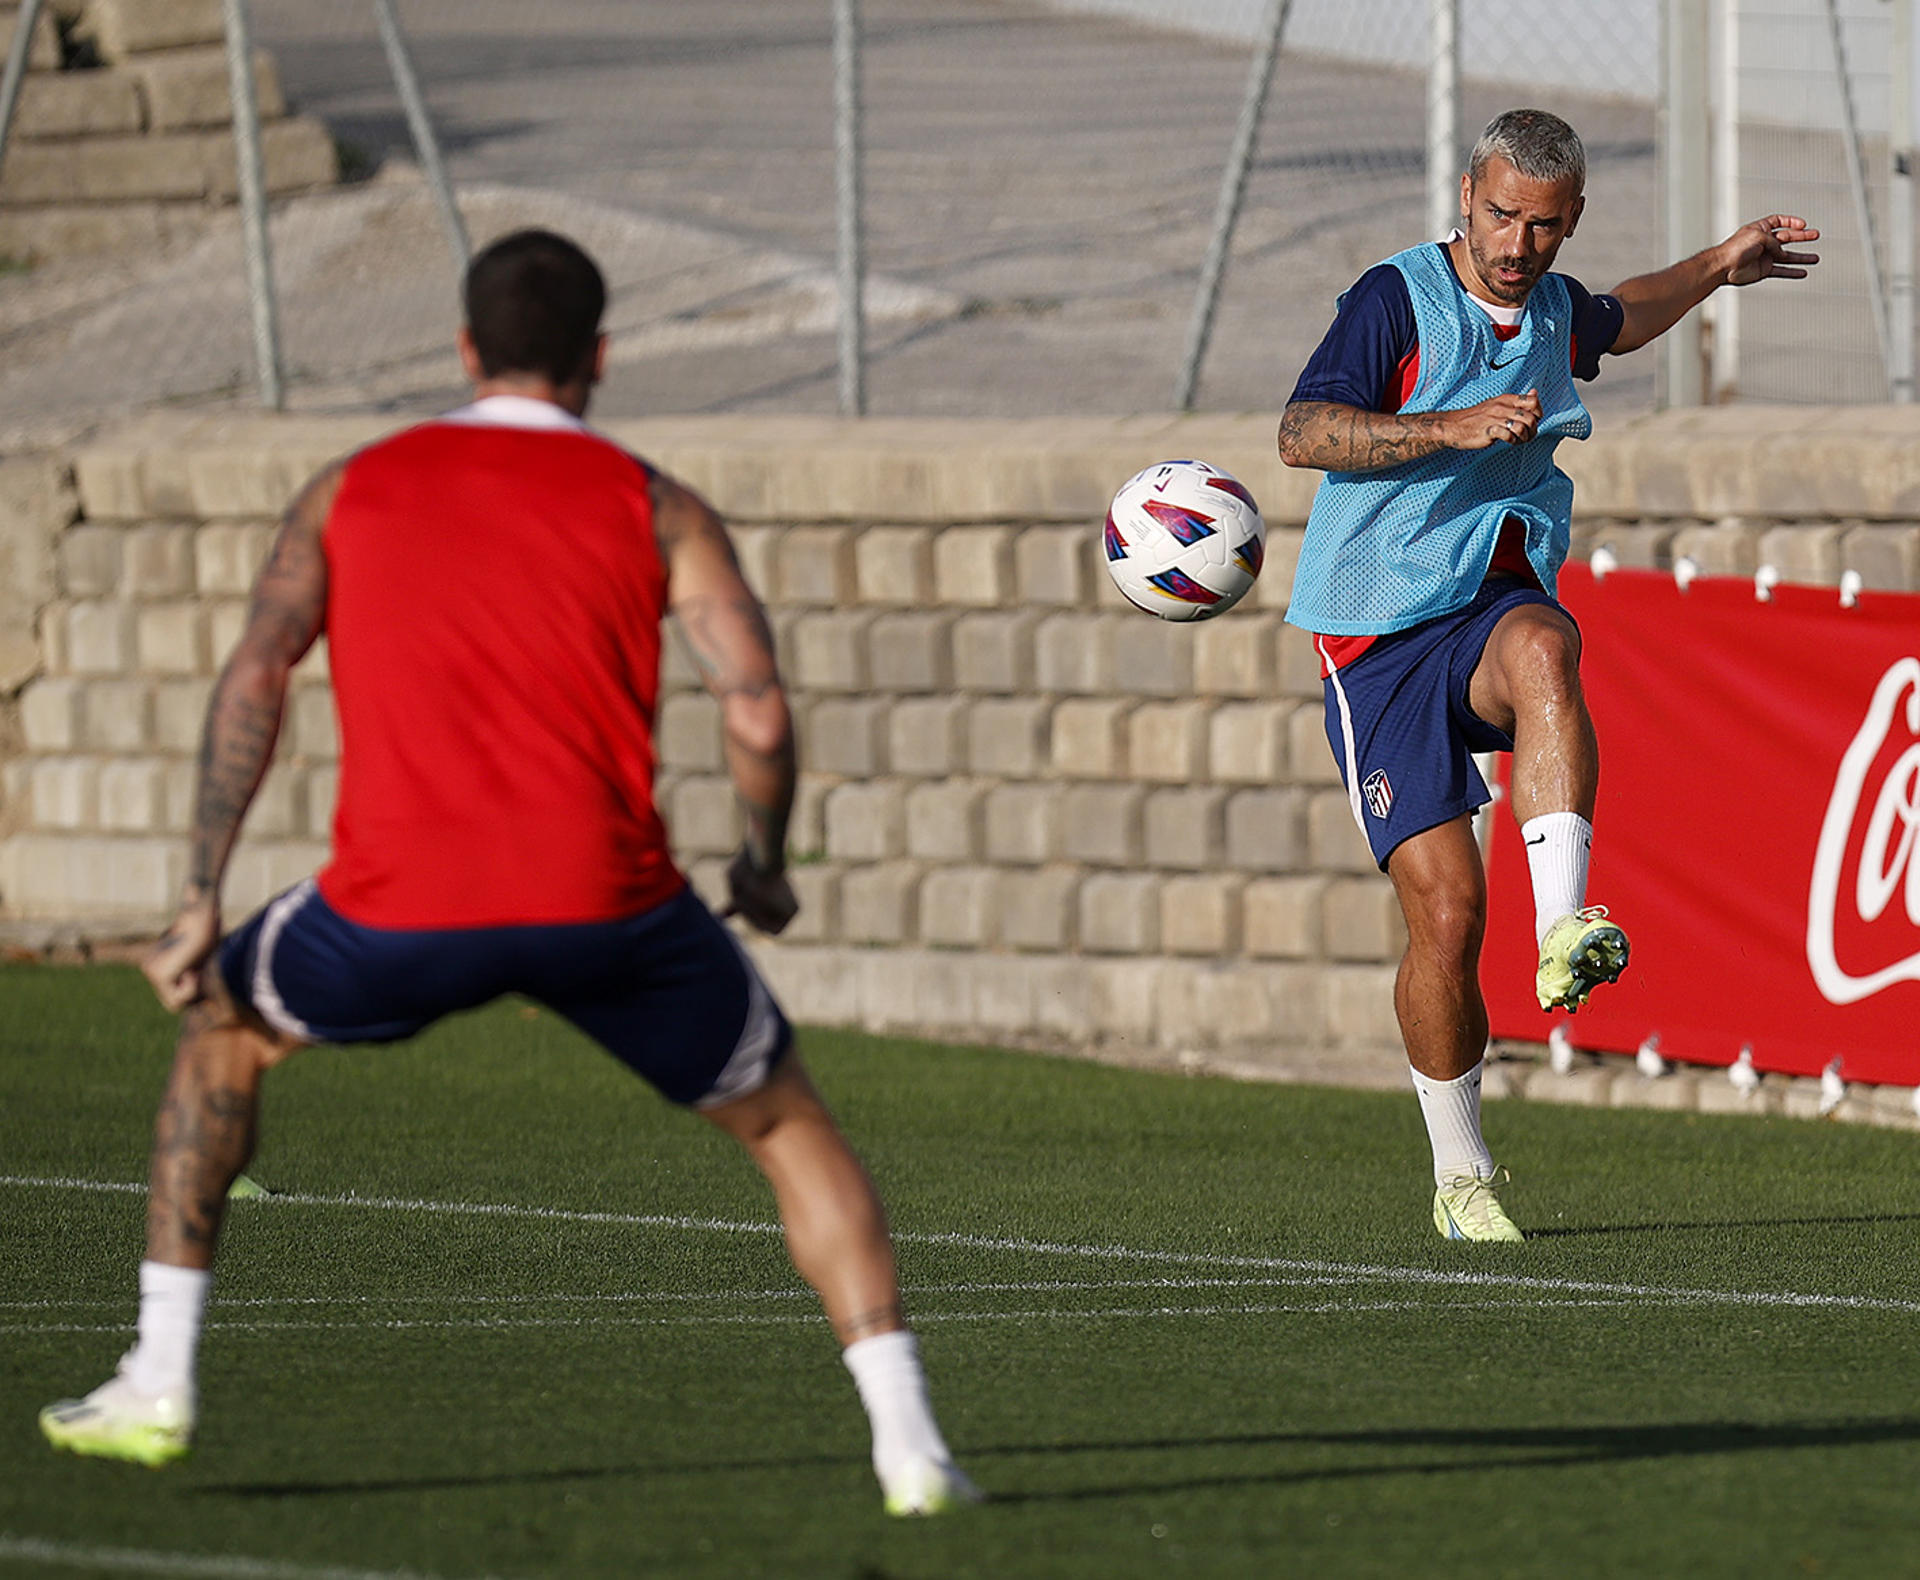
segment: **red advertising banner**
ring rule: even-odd
[[[1726,1066],[1747,1046],[1758,1070],[1817,1075],[1837,1057],[1846,1080],[1920,1085],[1920,596],[1865,592],[1848,608],[1833,589],[1778,586],[1762,601],[1751,579],[1696,578],[1683,590],[1672,575],[1618,569],[1598,580],[1584,564],[1567,566],[1559,594],[1583,630],[1583,676],[1599,737],[1603,764],[1588,898],[1609,908],[1632,939],[1632,963],[1619,984],[1602,988],[1566,1027],[1576,1047],[1628,1053],[1653,1035],[1664,1058]],[[1562,1014],[1543,1015],[1532,996],[1533,912],[1524,851],[1503,797],[1495,818],[1485,979],[1495,1035],[1541,1042]]]

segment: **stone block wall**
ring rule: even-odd
[[[1321,732],[1317,672],[1302,634],[1282,625],[1287,561],[1227,618],[1187,626],[1157,622],[1120,601],[1098,561],[1098,535],[1084,520],[908,525],[740,525],[736,535],[747,572],[771,608],[795,704],[805,773],[791,842],[805,911],[787,936],[762,952],[798,1013],[850,1017],[870,1026],[1110,1042],[1166,1051],[1379,1048],[1394,1040],[1387,980],[1399,949],[1398,916],[1354,826]],[[709,886],[741,832],[723,767],[718,715],[687,664],[670,663],[661,710],[662,800],[679,849]],[[846,962],[872,959],[872,972],[845,979]],[[1276,525],[1281,548],[1299,528]]]
[[[150,246],[203,220],[210,204],[233,201],[237,184],[221,0],[58,0],[40,15],[4,166],[0,168],[0,254],[17,259]],[[268,191],[278,196],[328,186],[338,178],[332,138],[318,121],[289,115],[273,59],[256,51],[254,73]],[[20,12],[0,6],[0,35],[10,39]]]
[[[1390,1001],[1403,927],[1354,825],[1325,740],[1313,652],[1281,619],[1313,478],[1279,467],[1269,419],[897,423],[763,418],[652,421],[614,433],[702,490],[732,519],[744,570],[769,605],[799,726],[804,769],[791,841],[803,912],[785,938],[752,944],[783,1000],[803,1020],[1096,1050],[1108,1057],[1295,1076],[1405,1078]],[[276,513],[311,470],[381,430],[373,420],[156,418],[72,453],[0,468],[0,650],[10,713],[0,713],[0,919],[14,930],[139,934],[161,921],[179,884],[195,750],[210,681],[236,637]],[[1802,412],[1772,431],[1768,461],[1793,468],[1795,516],[1754,509],[1753,417],[1663,418],[1562,453],[1580,472],[1579,544],[1651,566],[1689,553],[1710,572],[1776,564],[1793,580],[1834,582],[1849,568],[1877,586],[1913,587],[1920,546],[1920,416],[1906,412],[1866,437]],[[1098,524],[1112,485],[1154,459],[1197,453],[1239,474],[1261,500],[1271,530],[1266,572],[1247,603],[1211,623],[1165,625],[1121,603],[1097,559]],[[232,917],[309,871],[323,856],[336,783],[337,742],[323,650],[296,675],[277,761],[251,814],[226,893]],[[658,722],[659,796],[683,862],[711,896],[740,834],[714,705],[673,640],[667,645]],[[1804,505],[1825,486],[1840,502],[1830,517]]]

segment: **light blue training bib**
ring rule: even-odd
[[[1525,524],[1527,555],[1544,589],[1551,595],[1569,548],[1572,483],[1552,459],[1561,438],[1588,438],[1593,425],[1572,380],[1572,302],[1564,280],[1549,272],[1528,296],[1516,337],[1500,341],[1490,318],[1466,299],[1443,246],[1428,243],[1387,259],[1407,280],[1417,327],[1420,363],[1417,384],[1402,409],[1408,413],[1463,409],[1498,395],[1538,391],[1543,417],[1533,441],[1473,451],[1446,450],[1393,467],[1369,472],[1328,472],[1319,488],[1308,523],[1286,620],[1311,631],[1331,635],[1379,634],[1400,630],[1462,607],[1472,599],[1488,572],[1503,521],[1511,515]]]

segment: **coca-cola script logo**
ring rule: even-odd
[[[1879,921],[1899,892],[1908,920],[1920,930],[1920,861],[1915,844],[1920,835],[1920,658],[1900,658],[1881,676],[1862,724],[1842,759],[1823,821],[1810,887],[1806,955],[1817,985],[1827,1000],[1837,1006],[1857,1002],[1903,980],[1920,981],[1920,952],[1861,976],[1841,966],[1836,945],[1836,925],[1845,868],[1873,769],[1888,748],[1897,713],[1914,741],[1890,764],[1873,796],[1851,886],[1854,911],[1862,925]]]

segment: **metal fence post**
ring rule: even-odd
[[[254,85],[252,52],[245,0],[223,0],[238,189],[242,209],[244,253],[248,282],[257,375],[263,404],[277,411],[284,407],[280,346],[259,119]]]
[[[1460,0],[1429,0],[1429,57],[1427,81],[1427,135],[1426,154],[1427,236],[1437,241],[1455,227],[1459,214],[1459,180],[1461,173]]]
[[[1891,384],[1893,368],[1886,301],[1878,239],[1867,188],[1864,155],[1837,0],[1825,0],[1836,83],[1842,112],[1849,188],[1859,229],[1872,319],[1883,364]]]
[[[860,18],[858,0],[834,0],[833,31],[838,298],[838,396],[840,413],[851,416],[865,416],[865,322],[861,171]]]
[[[1914,260],[1915,248],[1913,114],[1913,0],[1892,0],[1892,47],[1889,136],[1889,194],[1888,321],[1892,400],[1907,404],[1915,400],[1914,298],[1915,292]]]
[[[0,166],[3,166],[21,89],[28,66],[33,35],[45,0],[22,0],[4,69],[4,74],[0,74]]]
[[[1666,0],[1663,8],[1662,93],[1657,119],[1666,249],[1669,259],[1690,256],[1710,245],[1708,94],[1709,37],[1707,0]],[[1690,312],[1663,337],[1663,388],[1660,404],[1670,406],[1700,405],[1704,393],[1703,342],[1700,315]]]
[[[1266,23],[1249,75],[1232,147],[1222,175],[1212,233],[1202,267],[1189,328],[1187,344],[1173,397],[1176,410],[1191,410],[1199,372],[1210,337],[1226,260],[1235,228],[1275,62],[1293,0],[1268,0]]]
[[[468,238],[441,155],[437,137],[423,97],[408,45],[392,0],[375,0],[376,18],[392,76],[426,180],[435,202],[459,271],[464,271],[470,250]]]

